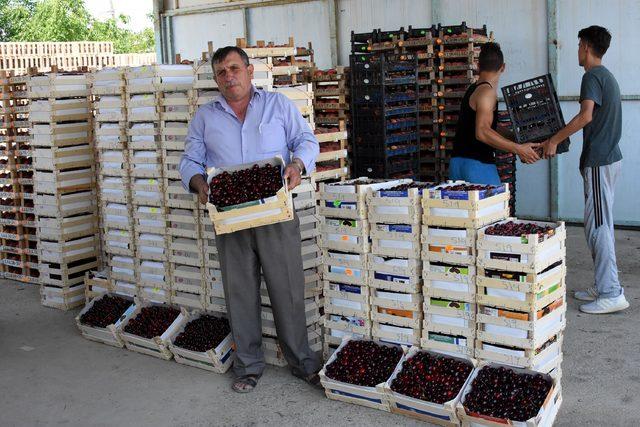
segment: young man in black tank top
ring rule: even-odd
[[[452,156],[449,167],[449,178],[453,180],[462,180],[473,183],[496,185],[500,184],[500,180],[495,163],[495,149],[517,154],[524,163],[533,163],[541,159],[534,149],[541,144],[518,144],[497,132],[497,90],[499,79],[505,68],[502,51],[497,43],[486,43],[481,48],[479,59],[479,76],[478,81],[469,87],[462,101]]]

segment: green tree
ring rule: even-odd
[[[92,17],[86,8],[83,0],[0,0],[0,41],[61,41],[113,41],[115,53],[127,53],[150,52],[154,50],[155,39],[153,29],[148,28],[136,33],[126,28],[129,23],[129,18],[122,14],[116,19],[98,20]]]

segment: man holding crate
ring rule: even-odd
[[[449,180],[461,180],[476,184],[495,185],[501,184],[495,161],[495,149],[517,154],[524,163],[533,163],[540,159],[535,149],[539,144],[528,143],[524,144],[517,144],[500,133],[497,128],[498,104],[496,89],[501,75],[505,69],[505,64],[500,46],[496,43],[487,43],[482,45],[478,60],[479,76],[477,81],[469,86],[462,100],[453,149],[449,167]]]
[[[267,285],[280,345],[293,374],[314,385],[318,385],[319,356],[311,350],[308,340],[304,304],[304,277],[302,261],[299,219],[294,213],[294,220],[218,235],[215,240],[219,253],[227,311],[236,348],[234,392],[247,393],[254,389],[265,367],[264,355],[262,349],[260,275],[262,269]],[[309,126],[293,103],[281,94],[256,89],[252,84],[253,68],[246,53],[240,48],[229,46],[216,50],[211,60],[215,80],[222,95],[198,109],[190,125],[179,169],[185,188],[197,194],[200,202],[204,204],[208,201],[209,187],[205,176],[206,167],[225,167],[257,161],[281,155],[288,164],[284,171],[284,177],[288,179],[290,190],[300,184],[302,173],[315,169],[315,160],[319,152],[319,145]]]
[[[622,154],[618,145],[622,129],[622,110],[619,86],[613,75],[601,62],[610,44],[611,35],[607,29],[599,26],[591,26],[578,31],[579,42],[578,55],[579,65],[586,69],[581,82],[580,105],[580,112],[563,128],[543,144],[545,159],[555,156],[558,144],[578,131],[583,130],[583,146],[579,166],[583,178],[585,202],[584,219],[585,233],[595,266],[595,286],[583,291],[575,291],[576,299],[589,302],[580,306],[580,311],[591,314],[604,314],[625,310],[629,305],[619,281],[616,257],[613,218],[614,188],[621,169]]]

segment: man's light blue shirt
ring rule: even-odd
[[[311,129],[295,105],[282,94],[260,90],[253,87],[244,122],[240,122],[224,97],[220,96],[199,108],[191,121],[185,143],[185,149],[180,162],[179,169],[184,187],[189,191],[189,182],[195,174],[206,174],[206,167],[226,167],[253,162],[281,155],[288,165],[292,156],[301,159],[308,175],[315,169],[315,160],[319,152],[319,144]]]

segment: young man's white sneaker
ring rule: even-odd
[[[610,298],[598,298],[594,301],[580,306],[580,311],[590,314],[603,314],[612,313],[623,310],[629,307],[629,304],[622,292],[618,297]]]
[[[594,285],[591,287],[585,290],[579,290],[574,292],[574,296],[577,300],[584,301],[594,301],[596,300],[598,296],[598,292]]]

